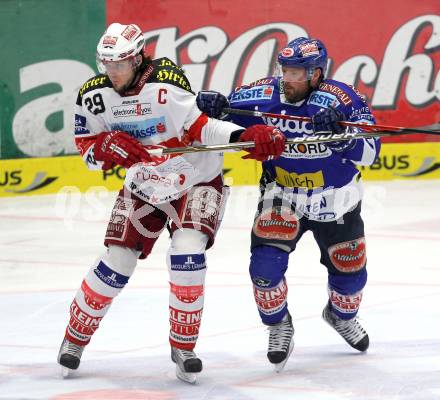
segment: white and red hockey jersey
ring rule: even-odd
[[[107,75],[98,75],[88,80],[80,89],[75,108],[75,143],[89,169],[101,170],[103,163],[94,159],[94,145],[96,137],[103,131],[121,130],[126,132],[144,145],[161,145],[168,148],[181,147],[190,144],[228,144],[232,132],[244,128],[235,124],[209,118],[199,110],[196,104],[196,97],[182,69],[167,58],[160,58],[146,65],[136,85],[122,95],[114,90]],[[223,154],[219,152],[184,154],[182,157],[192,165],[197,172],[197,182],[208,182],[221,173],[223,162]]]

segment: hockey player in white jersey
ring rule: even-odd
[[[171,244],[167,256],[170,286],[169,306],[171,358],[176,364],[176,373],[180,379],[193,383],[202,368],[202,362],[194,352],[202,316],[206,267],[205,250],[212,246],[221,221],[227,196],[222,177],[222,154],[209,152],[192,154],[170,158],[152,158],[147,146],[180,147],[191,144],[224,144],[239,141],[254,141],[256,146],[248,150],[248,157],[262,160],[280,156],[284,148],[285,138],[278,129],[259,124],[245,129],[236,124],[209,118],[198,109],[195,96],[182,69],[166,58],[152,60],[144,54],[144,38],[139,26],[113,23],[108,28],[97,45],[97,64],[101,74],[88,80],[79,91],[75,112],[75,142],[89,169],[106,170],[119,165],[127,169],[126,181],[115,202],[105,237],[106,251],[98,257],[85,277],[70,307],[70,318],[57,360],[67,372],[78,368],[82,353],[114,299],[126,284],[133,273],[138,259],[147,258],[157,238],[167,225],[171,234]]]

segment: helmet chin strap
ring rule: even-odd
[[[307,85],[308,89],[306,94],[305,97],[305,98],[309,96],[309,95],[316,89],[312,87],[311,83],[311,79],[308,79],[307,81]]]
[[[307,79],[308,90],[306,96],[306,97],[310,95],[311,92],[318,88],[323,79],[323,76],[322,69],[316,86],[314,88],[311,83],[311,82],[315,68],[308,68],[307,73],[308,81]]]

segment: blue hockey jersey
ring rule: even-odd
[[[359,172],[355,165],[371,165],[378,155],[380,148],[380,140],[376,138],[356,139],[355,145],[348,150],[341,152],[333,151],[324,144],[293,144],[287,145],[281,157],[275,160],[263,162],[263,175],[266,182],[271,182],[286,195],[288,195],[298,211],[302,211],[307,218],[320,221],[331,221],[339,218],[361,200],[363,191]],[[228,97],[231,108],[254,110],[265,112],[310,117],[322,108],[335,107],[343,113],[346,121],[371,124],[376,123],[364,98],[355,88],[338,81],[326,79],[307,98],[296,103],[289,103],[284,96],[282,78],[278,77],[268,77],[235,89]],[[313,134],[311,122],[254,117],[230,114],[228,118],[234,122],[245,127],[262,123],[276,127],[288,138],[300,137]]]

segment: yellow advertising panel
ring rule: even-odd
[[[389,143],[383,144],[378,158],[373,165],[359,168],[362,173],[364,180],[381,180],[404,179],[440,179],[440,142],[426,142],[422,143]]]
[[[386,143],[382,145],[380,156],[373,165],[366,167],[359,167],[364,180],[381,180],[404,179],[440,179],[440,142],[426,142],[424,143]],[[225,155],[225,169],[227,173],[225,176],[230,178],[236,185],[255,184],[258,182],[261,172],[261,164],[256,162],[245,160],[241,160],[241,155],[246,153],[229,153]]]
[[[125,175],[125,170],[120,167],[107,171],[89,171],[80,156],[68,156],[64,157],[16,159],[12,160],[0,160],[0,197],[55,193],[65,186],[76,186],[82,193],[93,186],[103,186],[110,190],[117,190],[121,188]],[[372,166],[359,168],[365,180],[418,179],[440,179],[440,143],[397,143],[383,144],[379,158]],[[226,183],[230,185],[253,185],[258,183],[261,173],[261,163],[240,158],[246,153],[225,153],[224,175]]]
[[[0,196],[17,196],[39,194],[48,194],[55,193],[65,186],[76,186],[81,192],[85,191],[92,186],[104,186],[110,190],[116,190],[120,188],[126,172],[123,168],[119,168],[105,172],[103,171],[89,171],[80,156],[67,156],[65,157],[41,158],[6,160],[0,160]]]

